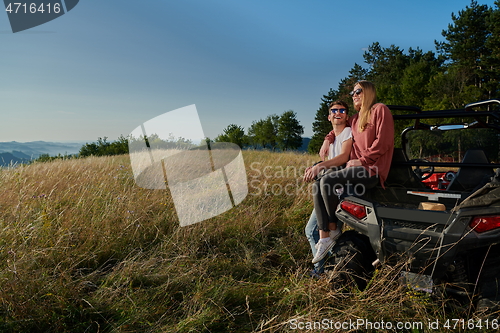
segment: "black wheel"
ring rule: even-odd
[[[421,168],[421,166],[415,166],[415,170],[414,168],[413,171],[417,176],[420,180],[425,180],[429,178],[434,172],[434,166],[431,165],[425,168]],[[422,163],[422,162],[426,163],[430,163],[431,162],[425,159],[414,159],[409,162],[415,162]]]
[[[479,313],[488,314],[492,314],[496,312],[497,316],[500,309],[500,268],[498,254],[498,245],[495,250],[490,252],[486,257],[484,261],[484,265],[479,274],[479,279],[476,291],[478,292],[478,297],[479,299],[476,305],[476,311]]]
[[[372,264],[376,257],[369,243],[368,237],[351,230],[343,233],[332,250],[332,254],[325,264],[325,271],[331,273],[333,287],[344,287],[349,288],[356,286],[361,290],[365,289],[370,278],[374,270]]]

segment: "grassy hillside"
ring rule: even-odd
[[[250,187],[250,194],[239,206],[215,218],[187,227],[179,227],[172,201],[164,191],[141,189],[135,185],[127,156],[61,160],[0,170],[0,217],[0,332],[271,332],[292,331],[313,321],[332,320],[328,323],[364,320],[372,322],[423,322],[426,332],[429,321],[457,318],[444,310],[444,302],[411,293],[398,283],[399,267],[383,267],[366,291],[331,288],[329,279],[315,280],[308,278],[311,256],[303,230],[312,208],[309,187],[300,181],[304,168],[316,160],[310,155],[245,151],[244,156]],[[335,331],[333,325],[325,331]]]

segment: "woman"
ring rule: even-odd
[[[314,205],[318,221],[318,228],[324,232],[320,234],[316,255],[313,259],[313,263],[318,262],[325,257],[328,252],[334,245],[341,233],[337,225],[338,220],[334,214],[339,202],[337,190],[342,189],[347,185],[353,186],[357,193],[361,193],[379,183],[383,186],[390,169],[394,145],[394,125],[392,115],[387,106],[381,103],[376,103],[376,90],[374,84],[368,81],[359,81],[354,86],[353,90],[350,94],[353,100],[354,108],[359,112],[350,119],[353,139],[353,145],[350,157],[345,169],[326,174],[313,184],[313,190]],[[330,132],[325,139],[320,154],[324,155],[325,151],[334,138],[334,133]],[[321,237],[321,235],[329,235],[330,229],[329,224],[334,226],[334,230],[339,230],[331,236]]]

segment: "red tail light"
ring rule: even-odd
[[[480,217],[476,217],[470,222],[469,227],[475,231],[479,233],[485,232],[488,231],[495,229],[500,228],[500,216],[478,216]]]
[[[367,216],[365,206],[353,203],[349,201],[343,201],[340,206],[341,206],[341,210],[342,209],[358,219],[362,219]]]

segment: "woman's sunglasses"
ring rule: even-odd
[[[359,89],[354,90],[349,93],[350,96],[358,95],[363,91],[362,88],[357,88]]]
[[[333,114],[340,113],[342,114],[346,113],[346,109],[344,108],[339,109],[333,108],[334,109],[330,109],[331,113]]]

